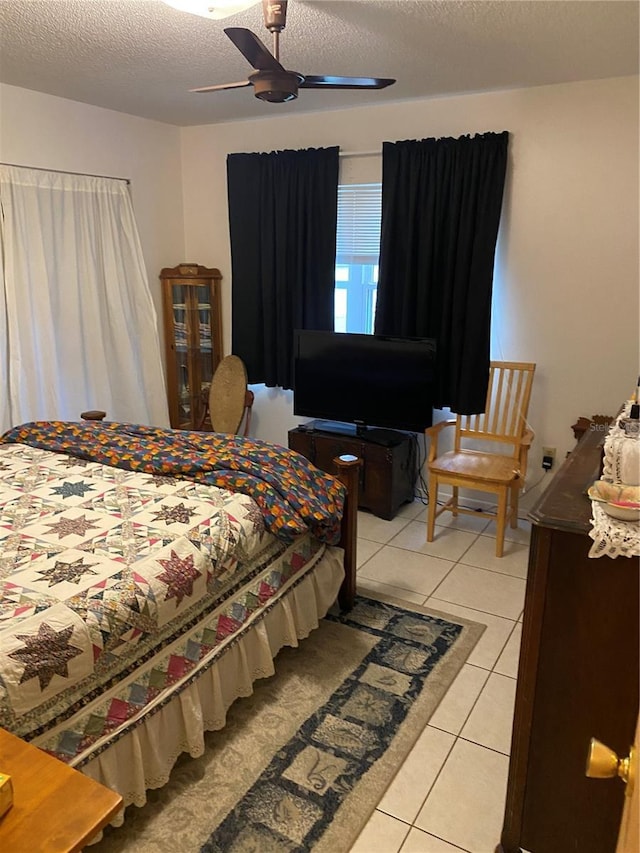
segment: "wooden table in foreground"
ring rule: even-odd
[[[122,797],[39,749],[0,728],[0,771],[11,776],[13,783],[13,805],[5,815],[0,818],[0,850],[10,853],[73,853],[81,850],[94,835],[108,823],[122,805]]]

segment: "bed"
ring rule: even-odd
[[[357,459],[343,459],[336,478],[318,471],[302,456],[275,445],[237,436],[151,428],[143,425],[91,422],[36,422],[11,429],[0,440],[0,725],[123,795],[124,805],[144,805],[147,790],[164,785],[180,753],[202,754],[205,731],[223,728],[227,710],[236,697],[250,695],[254,679],[274,673],[273,659],[284,644],[295,646],[316,627],[338,596],[342,608],[350,608],[355,594],[355,522],[357,510]]]

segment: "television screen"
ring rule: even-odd
[[[432,424],[433,381],[435,365],[436,343],[432,338],[407,338],[361,334],[299,330],[294,333],[294,414],[356,425],[359,431],[372,427],[420,432]]]

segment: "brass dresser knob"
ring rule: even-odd
[[[619,777],[627,787],[626,795],[631,795],[635,779],[637,762],[634,747],[630,748],[629,756],[621,759],[613,750],[595,738],[591,738],[586,768],[586,776],[590,778],[605,779]]]

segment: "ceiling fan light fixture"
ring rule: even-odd
[[[255,98],[272,103],[282,103],[293,100],[298,97],[298,87],[303,78],[294,72],[286,72],[282,73],[274,72],[255,72],[248,77],[254,88]]]
[[[238,13],[258,4],[261,0],[162,0],[165,4],[182,11],[216,20],[226,18]]]

